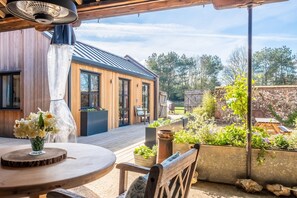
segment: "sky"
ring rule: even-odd
[[[115,54],[121,56],[129,55],[144,65],[146,59],[153,53],[167,53],[173,51],[180,55],[184,54],[190,57],[200,56],[204,54],[219,56],[224,64],[226,64],[229,56],[236,48],[243,47],[247,47],[248,19],[248,12],[246,8],[237,8],[225,10],[215,10],[212,4],[204,6],[195,6],[191,7],[145,13],[115,17],[105,18],[83,22],[80,27],[75,29],[77,40]],[[286,2],[267,4],[253,8],[253,52],[258,51],[266,47],[281,47],[285,45],[290,48],[297,55],[297,0],[291,0]]]

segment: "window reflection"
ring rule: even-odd
[[[100,94],[99,90],[100,84],[100,78],[98,74],[87,72],[82,71],[80,76],[81,82],[80,86],[81,90],[81,107],[82,109],[87,108],[99,108],[100,100]]]

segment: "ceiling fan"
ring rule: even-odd
[[[215,9],[220,10],[220,9],[237,8],[247,7],[251,5],[254,6],[271,3],[281,2],[284,1],[288,1],[286,0],[212,0],[213,6],[214,4]]]
[[[76,6],[72,0],[8,0],[6,10],[7,8],[8,12],[17,17],[27,20],[39,23],[48,25],[49,24],[55,25],[60,24],[68,24],[76,21],[78,17],[77,12]]]

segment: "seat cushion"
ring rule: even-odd
[[[145,194],[146,184],[147,186],[148,175],[144,175],[146,176],[140,176],[136,179],[133,182],[130,186],[127,192],[125,197],[128,198],[143,198]]]

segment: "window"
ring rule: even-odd
[[[149,84],[147,84],[143,83],[142,86],[142,98],[143,108],[146,108],[149,112]]]
[[[20,74],[19,72],[17,73],[0,73],[0,108],[3,109],[19,109],[20,107]]]
[[[81,85],[80,83],[81,93],[81,107],[82,109],[89,108],[99,108],[100,103],[99,102],[100,98],[99,91],[100,79],[99,74],[87,72],[82,71],[80,77]]]

